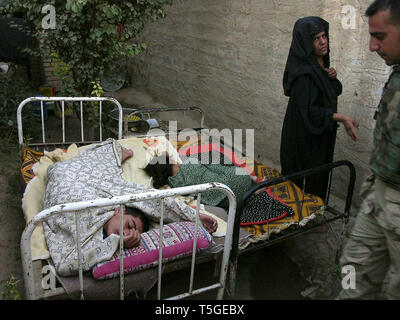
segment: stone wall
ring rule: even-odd
[[[193,105],[201,107],[206,114],[206,126],[213,128],[255,129],[255,158],[279,169],[279,151],[281,127],[288,99],[283,95],[282,77],[291,40],[291,35],[294,23],[301,16],[318,15],[330,22],[331,65],[336,68],[344,89],[339,101],[339,112],[349,114],[360,122],[360,139],[356,144],[345,134],[343,126],[339,129],[335,155],[335,160],[348,159],[355,164],[357,171],[356,194],[361,182],[368,173],[368,160],[371,148],[372,132],[374,125],[372,118],[380,96],[381,89],[390,70],[379,57],[368,50],[368,21],[363,14],[372,0],[323,1],[317,0],[175,0],[173,5],[167,9],[167,17],[147,26],[144,33],[144,40],[148,46],[147,51],[132,62],[133,87],[144,86],[157,101],[169,106],[184,106]],[[342,170],[334,178],[335,193],[343,196],[343,181],[347,175],[347,170]],[[354,20],[349,12],[343,11],[349,4],[354,11]]]

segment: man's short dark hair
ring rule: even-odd
[[[366,11],[366,17],[370,17],[374,15],[379,11],[388,10],[390,10],[391,19],[394,25],[395,24],[400,24],[400,1],[398,0],[375,0],[368,8]]]
[[[149,229],[149,224],[148,220],[144,214],[143,213],[143,212],[135,208],[131,207],[126,207],[126,209],[125,214],[129,214],[140,219],[143,225],[143,232],[147,232]]]

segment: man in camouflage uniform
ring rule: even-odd
[[[400,65],[400,34],[400,0],[377,0],[367,9],[366,14],[369,18],[370,50],[375,51],[384,59],[387,65],[395,66],[385,86],[376,116],[376,127],[374,131],[374,146],[371,157],[370,165],[373,175],[367,179],[362,186],[361,191],[363,201],[354,226],[341,258],[342,270],[347,270],[350,265],[355,272],[355,286],[343,286],[345,279],[349,274],[345,275],[342,282],[343,288],[339,295],[339,299],[373,299],[383,297],[389,299],[400,299]]]

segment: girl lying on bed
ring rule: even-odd
[[[135,208],[124,207],[124,214],[128,214],[124,218],[123,226],[124,226],[123,234],[124,238],[124,247],[131,248],[140,244],[140,233],[148,231],[149,225],[145,215],[139,210]],[[115,234],[119,235],[120,225],[120,208],[117,208],[114,212],[113,216],[103,227],[106,235]],[[199,213],[200,220],[205,229],[211,234],[217,230],[218,225],[216,220],[211,216]],[[129,158],[133,157],[133,151],[122,147],[122,163]]]
[[[182,159],[182,165],[171,160],[167,152],[160,156],[153,158],[145,169],[146,173],[153,178],[153,187],[157,189],[167,186],[174,188],[199,184],[218,182],[226,185],[232,190],[236,197],[237,201],[240,201],[245,193],[252,185],[257,183],[257,176],[251,176],[242,168],[234,166],[226,166],[219,164],[203,164],[196,158],[192,158],[186,157]],[[227,209],[229,206],[229,200],[225,193],[218,190],[210,190],[203,193],[201,197],[201,203],[206,205],[217,206]],[[261,189],[255,193],[261,192]]]
[[[101,143],[91,146],[74,156],[63,161],[54,162],[47,169],[46,189],[42,205],[43,209],[47,209],[57,205],[82,201],[90,201],[94,199],[135,194],[152,191],[151,187],[122,179],[122,163],[128,158],[133,156],[133,151],[124,149],[115,139],[109,139]],[[115,206],[108,206],[104,207],[92,207],[76,211],[79,217],[82,266],[84,271],[88,271],[98,263],[110,260],[119,245],[119,213]],[[79,269],[76,239],[75,214],[61,212],[49,217],[43,224],[47,245],[57,273],[63,276],[69,276],[77,273]],[[154,199],[150,201],[139,201],[125,204],[145,214],[146,218],[158,222],[160,217],[161,208],[164,208],[165,215],[164,223],[180,221],[194,221],[196,213],[194,209],[173,197],[169,197],[162,199]],[[132,239],[124,239],[124,245],[135,245],[138,236],[138,231],[134,226],[132,219],[128,215],[124,217],[124,233]],[[200,217],[206,229],[211,233],[217,229],[212,220]],[[118,223],[118,230],[103,230],[107,222]]]
[[[147,219],[143,213],[139,210],[135,208],[128,207],[124,207],[123,236],[124,248],[130,248],[135,247],[139,245],[141,239],[140,234],[149,230],[149,223]],[[104,239],[112,234],[120,235],[120,208],[116,208],[113,216],[103,225]],[[217,230],[218,225],[216,220],[211,216],[199,213],[200,220],[202,224],[207,231],[212,234]]]

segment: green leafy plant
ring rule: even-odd
[[[19,292],[16,288],[20,280],[16,279],[13,275],[11,275],[9,280],[5,283],[4,289],[2,293],[2,299],[5,300],[21,300],[21,296]]]
[[[54,72],[57,77],[61,82],[62,83],[62,87],[60,91],[63,96],[75,96],[77,93],[74,87],[73,81],[70,75],[70,69],[69,65],[61,60],[59,56],[56,52],[53,52],[49,55],[51,55],[51,60],[53,64],[54,68]]]
[[[91,96],[97,97],[101,97],[104,92],[104,91],[100,84],[100,80],[98,79],[95,80],[97,81],[92,81],[92,87]]]
[[[124,1],[114,0],[49,0],[45,2],[37,0],[11,0],[4,6],[0,6],[0,14],[10,16],[17,16],[22,17],[30,23],[32,36],[38,45],[33,49],[27,49],[30,54],[46,58],[50,57],[55,65],[55,73],[60,78],[63,87],[62,95],[73,96],[89,96],[93,93],[97,96],[99,92],[96,81],[104,74],[117,74],[122,70],[126,71],[126,62],[146,49],[146,44],[140,41],[140,35],[147,23],[165,17],[165,5],[172,5],[172,0],[128,0]],[[55,12],[55,29],[44,28],[43,24],[46,14],[41,12],[45,4],[54,6]],[[88,127],[93,128],[97,126],[94,107],[84,114]],[[76,105],[75,111],[79,117]],[[93,131],[88,133],[93,137]],[[97,86],[92,86],[94,81]]]
[[[37,92],[23,76],[17,74],[12,76],[0,75],[0,135],[7,148],[10,143],[15,144],[17,137],[17,109],[20,103],[25,99],[38,93]],[[29,127],[30,129],[29,133],[33,136],[37,136],[40,132],[40,128],[38,124],[40,123],[40,117],[33,112],[32,108],[25,108],[23,122],[24,127]]]
[[[43,57],[53,56],[58,64],[63,62],[68,70],[59,67],[59,71],[68,71],[72,79],[76,92],[82,96],[88,96],[92,89],[92,82],[106,71],[112,69],[126,59],[135,57],[145,49],[146,45],[139,40],[139,36],[148,22],[165,17],[164,5],[172,5],[172,0],[129,0],[125,1],[111,0],[47,0],[46,5],[53,5],[55,9],[55,29],[44,29],[42,23],[45,16],[41,11],[44,5],[43,1],[35,0],[30,1],[22,0],[8,1],[4,7],[0,8],[0,14],[18,15],[28,20],[31,25],[32,35],[39,45],[39,46],[30,52]]]

